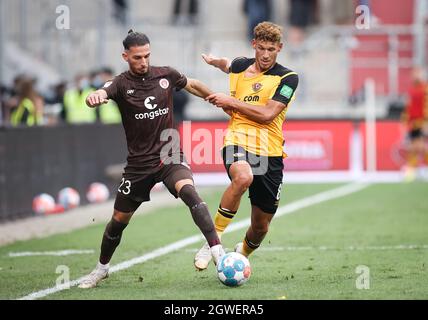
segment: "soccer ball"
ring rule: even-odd
[[[52,212],[55,208],[55,202],[54,198],[50,195],[46,193],[42,193],[34,197],[32,204],[33,211],[38,214],[44,214]]]
[[[75,189],[71,188],[65,188],[61,190],[60,191],[58,195],[58,200],[59,204],[63,206],[64,209],[69,209],[77,207],[80,203],[80,198],[79,194]]]
[[[226,254],[225,254],[217,265],[217,274],[220,281],[227,286],[235,287],[243,284],[249,280],[251,273],[251,267],[249,261],[246,257],[239,253],[235,252],[231,252]]]
[[[96,182],[90,185],[86,195],[87,198],[90,203],[100,203],[105,201],[108,200],[109,196],[109,190],[104,184]]]

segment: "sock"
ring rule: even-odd
[[[220,204],[214,219],[215,224],[215,228],[220,239],[226,228],[230,223],[235,215],[237,211],[232,211],[221,207],[221,204]]]
[[[203,234],[207,241],[210,247],[215,245],[220,244],[220,240],[217,234],[211,217],[209,212],[208,207],[202,200],[197,193],[193,185],[187,184],[180,189],[179,196],[183,201],[189,208],[193,219],[195,223],[199,228]]]
[[[247,257],[255,250],[261,245],[259,244],[255,244],[250,241],[246,235],[245,238],[243,242],[243,254]]]
[[[103,237],[101,246],[101,250],[99,262],[103,265],[108,264],[116,248],[119,244],[121,240],[123,230],[126,228],[127,224],[119,222],[112,218],[110,222],[107,225]]]
[[[100,262],[98,262],[97,267],[99,269],[108,270],[109,268],[109,263],[105,264],[103,264]]]

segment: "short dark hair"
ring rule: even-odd
[[[123,45],[125,50],[128,50],[130,47],[135,46],[143,46],[147,44],[150,44],[150,41],[148,37],[143,33],[139,32],[135,32],[131,29],[130,29],[127,36],[123,41]]]

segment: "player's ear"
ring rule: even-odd
[[[254,38],[251,42],[253,48],[255,49],[256,47],[256,41]]]
[[[128,61],[128,53],[125,51],[123,51],[122,53],[122,57],[127,63]]]
[[[283,43],[281,41],[278,46],[278,52],[280,52],[281,51],[283,47]]]

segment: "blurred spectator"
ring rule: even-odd
[[[260,22],[267,21],[271,19],[271,11],[272,5],[271,0],[244,0],[243,5],[243,10],[246,15],[248,19],[247,36],[249,40],[253,40],[253,31],[255,26]]]
[[[48,124],[56,124],[59,122],[66,122],[66,113],[64,103],[64,97],[67,86],[67,84],[64,80],[52,86],[50,95],[45,96],[45,115],[48,119]]]
[[[424,77],[424,73],[422,68],[414,68],[412,75],[412,84],[408,92],[408,99],[405,110],[402,115],[402,120],[404,125],[407,130],[407,135],[406,139],[407,145],[407,149],[405,171],[405,181],[411,181],[416,178],[417,170],[421,165],[428,166],[428,149],[426,144],[428,135],[427,129],[428,121],[428,85]],[[424,176],[427,176],[426,167],[421,169]]]
[[[127,25],[128,4],[127,1],[128,0],[113,0],[113,5],[114,9],[113,15],[118,22],[123,25]]]
[[[299,45],[304,40],[307,27],[317,21],[317,0],[290,0],[289,22],[290,26],[288,37],[289,42],[293,45]]]
[[[8,88],[2,84],[0,82],[0,126],[4,125],[5,121],[6,107],[6,99]]]
[[[185,109],[189,101],[189,94],[184,90],[177,91],[173,90],[173,112],[175,124],[175,127],[178,129],[181,124],[185,119]]]
[[[109,102],[100,106],[100,107],[95,109],[99,111],[99,119],[102,123],[106,124],[110,124],[121,123],[121,115],[117,105],[113,100],[109,100]],[[104,67],[98,71],[93,80],[92,84],[93,88],[98,89],[104,86],[106,82],[114,78],[114,74],[112,68]]]
[[[3,108],[3,116],[2,114],[4,124],[9,123],[10,123],[10,119],[11,111],[16,108],[18,107],[18,101],[19,99],[17,89],[18,88],[20,83],[25,77],[25,76],[21,74],[16,76],[13,81],[13,84],[11,88],[6,87],[5,85],[3,88],[2,100]]]
[[[31,126],[38,125],[42,124],[43,120],[43,108],[44,102],[40,95],[36,92],[34,88],[35,80],[28,78],[21,78],[16,82],[17,98],[17,106],[12,110],[10,120],[12,126],[24,125]]]
[[[86,104],[85,100],[88,94],[95,90],[91,86],[89,79],[86,75],[79,74],[75,78],[75,87],[67,90],[64,95],[65,116],[67,123],[73,124],[80,123],[92,123],[96,122],[96,113],[94,108],[89,108]]]
[[[175,0],[174,3],[173,9],[172,24],[197,24],[198,8],[198,0],[186,0],[184,1],[180,0]]]

